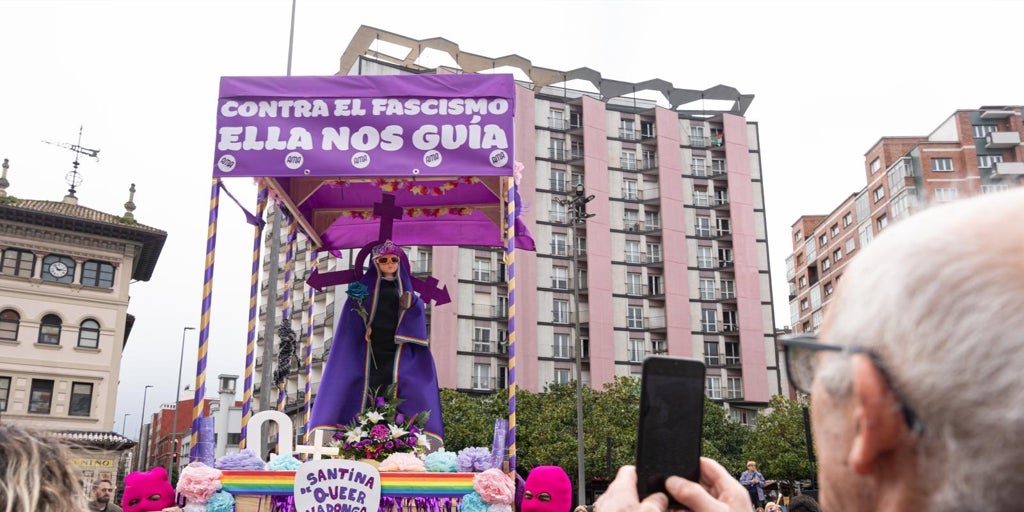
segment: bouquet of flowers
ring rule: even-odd
[[[418,455],[425,453],[428,446],[428,439],[422,429],[429,418],[429,411],[425,411],[410,418],[399,412],[396,407],[404,401],[396,396],[395,385],[386,388],[383,394],[374,397],[371,406],[334,436],[339,443],[339,455],[343,458],[381,460],[393,453],[412,453]]]

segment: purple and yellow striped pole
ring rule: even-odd
[[[294,265],[294,252],[297,233],[295,218],[290,218],[287,237],[285,263],[284,286],[282,297],[282,314],[281,323],[290,325],[292,306],[291,298],[293,285]],[[287,380],[283,380],[279,385],[279,392],[277,400],[277,410],[283,412],[285,407],[287,392]]]
[[[196,460],[200,419],[203,414],[203,404],[205,397],[206,372],[210,321],[210,313],[212,298],[217,222],[219,210],[220,179],[215,178],[212,182],[209,211],[206,252],[200,328],[197,355],[197,365],[193,409],[193,417],[191,437],[190,461]]]
[[[314,312],[314,297],[315,291],[312,287],[307,285],[307,299],[308,303],[307,310],[306,350],[304,359],[305,379],[303,411],[304,438],[304,444],[309,444],[309,424],[311,409],[311,389],[313,341],[312,337],[314,328],[313,324]],[[318,258],[318,254],[310,245],[309,254],[309,258],[308,273],[311,273],[317,266]]]
[[[506,236],[505,259],[508,275],[508,360],[509,381],[508,388],[509,428],[508,434],[509,458],[509,474],[516,472],[516,355],[515,288],[515,204],[516,186],[514,178],[510,177],[505,180],[506,192]]]
[[[262,222],[257,222],[254,226],[251,273],[246,353],[244,376],[244,385],[242,411],[240,449],[246,449],[247,425],[251,417],[253,381],[253,376],[255,365],[255,349],[258,288],[262,242]],[[256,218],[262,221],[268,198],[268,189],[261,180],[258,185]]]

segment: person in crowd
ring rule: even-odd
[[[889,226],[848,265],[826,313],[818,338],[805,333],[781,341],[791,384],[811,397],[811,424],[817,450],[820,507],[827,511],[932,512],[1018,510],[1024,478],[1024,386],[1020,385],[1020,369],[1024,367],[1024,350],[1020,349],[1024,324],[1024,223],[1014,220],[1024,218],[1024,187],[934,206]],[[667,492],[693,512],[751,510],[748,491],[715,461],[702,458],[700,483],[671,476],[666,483]],[[636,510],[663,512],[669,502],[662,492],[638,501],[635,468],[626,466],[597,503],[597,512]],[[794,497],[790,512],[799,504]]]
[[[410,418],[425,411],[430,411],[425,434],[431,437],[431,451],[441,447],[444,434],[438,382],[434,361],[428,344],[424,302],[413,290],[408,261],[403,249],[388,240],[372,249],[373,264],[358,283],[361,287],[350,286],[348,299],[342,309],[318,395],[313,405],[310,424],[314,427],[334,427],[347,425],[369,405],[374,397],[381,396],[389,385],[395,384],[398,398],[405,401],[398,406],[399,412]]]
[[[80,480],[81,476],[70,462],[66,449],[61,442],[42,438],[37,434],[13,425],[0,426],[0,510],[7,512],[83,512],[87,511]]]
[[[89,510],[97,512],[122,512],[122,508],[115,503],[110,503],[115,491],[113,483],[108,479],[102,479],[94,482],[92,490],[92,498],[88,504]]]
[[[795,496],[791,501],[789,508],[789,512],[820,512],[820,507],[816,500],[812,497],[805,494]]]
[[[739,480],[742,485],[747,488],[749,494],[752,502],[757,508],[763,508],[765,501],[764,489],[765,481],[764,477],[756,468],[756,462],[751,460],[747,462],[747,470],[742,473]]]

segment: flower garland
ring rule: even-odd
[[[430,186],[424,185],[416,181],[404,179],[389,179],[379,178],[373,181],[382,191],[388,192],[392,192],[400,190],[407,190],[414,195],[420,195],[441,196],[463,184],[473,184],[482,182],[479,178],[472,176],[465,176],[453,180]],[[328,186],[349,186],[350,182],[343,180],[332,180],[328,182]]]
[[[413,218],[420,217],[427,217],[434,218],[447,215],[466,216],[473,214],[473,209],[465,207],[417,208],[419,207],[403,208],[404,216]],[[342,210],[339,216],[356,219],[369,220],[379,217],[374,214],[372,210],[367,209],[365,210]]]

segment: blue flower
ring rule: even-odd
[[[362,283],[357,281],[349,284],[346,293],[349,297],[356,301],[361,301],[369,295],[367,287]]]

